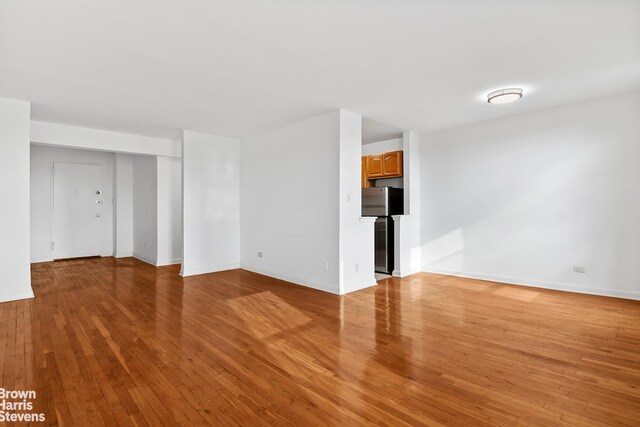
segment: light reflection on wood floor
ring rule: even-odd
[[[422,273],[404,279],[392,278],[379,281],[379,286],[341,297],[305,288],[240,270],[181,279],[177,267],[155,268],[133,259],[104,258],[37,264],[32,269],[36,299],[0,304],[0,386],[9,389],[34,389],[39,394],[33,410],[46,413],[48,425],[367,425],[466,425],[640,425],[640,302],[543,290]]]

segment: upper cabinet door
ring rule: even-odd
[[[402,151],[397,151],[393,152],[389,152],[382,155],[383,160],[382,163],[382,170],[383,176],[388,177],[399,177],[403,175],[403,155]]]
[[[366,157],[362,157],[361,160],[361,187],[363,188],[367,188],[369,187],[369,183],[367,174],[366,163]]]
[[[371,155],[366,157],[366,164],[367,174],[368,178],[373,178],[380,177],[384,176],[383,169],[383,155]]]

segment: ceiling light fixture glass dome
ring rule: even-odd
[[[502,89],[491,92],[487,95],[487,99],[488,103],[493,104],[503,104],[512,102],[520,99],[523,95],[523,90],[520,88],[508,88],[506,89]]]

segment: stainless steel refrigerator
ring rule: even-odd
[[[403,189],[388,187],[379,187],[375,188],[367,188],[362,190],[362,216],[372,216],[377,217],[375,224],[375,235],[374,239],[375,251],[375,271],[383,273],[391,274],[394,268],[394,245],[395,241],[393,220],[390,216],[403,214],[404,194]]]

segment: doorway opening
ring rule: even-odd
[[[401,129],[363,117],[362,124],[362,150],[361,154],[362,184],[362,216],[375,217],[374,236],[374,265],[376,280],[381,280],[388,277],[394,273],[396,260],[396,249],[398,245],[398,239],[394,217],[404,213],[404,178],[403,155],[403,133]]]

